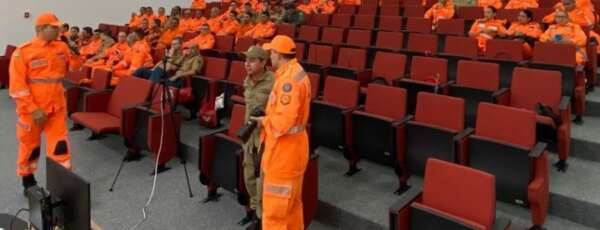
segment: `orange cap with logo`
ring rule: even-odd
[[[35,26],[51,25],[54,26],[61,26],[63,23],[60,21],[58,19],[53,13],[41,13],[37,18],[35,22]]]
[[[295,42],[290,37],[283,35],[278,35],[273,38],[271,42],[263,44],[263,49],[268,50],[272,50],[282,54],[294,54],[296,53],[296,49]]]

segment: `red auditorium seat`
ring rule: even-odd
[[[386,84],[392,86],[399,80],[404,77],[405,72],[406,60],[406,55],[399,53],[384,52],[380,51],[375,54],[375,59],[373,63],[372,70],[372,78],[374,81],[379,79],[384,80]]]
[[[85,66],[85,65],[80,68],[80,69],[72,71],[68,71],[65,78],[65,83],[67,83],[75,85],[79,84],[80,80],[83,79],[89,78],[91,74],[92,68],[89,66]]]
[[[320,75],[315,73],[307,72],[307,74],[310,80],[311,86],[311,99],[319,98],[318,97],[321,90],[320,86],[322,85],[321,83],[321,79]]]
[[[376,16],[374,15],[354,15],[353,26],[351,27],[356,28],[370,30],[374,28],[375,28],[375,22]]]
[[[375,4],[364,4],[358,7],[358,14],[361,15],[377,15],[378,13],[378,7],[377,3]]]
[[[379,16],[401,16],[401,14],[402,8],[398,5],[385,5],[380,8]]]
[[[314,14],[312,15],[311,15],[309,23],[310,25],[319,26],[328,26],[330,22],[330,15],[322,14]]]
[[[396,6],[400,5],[402,1],[400,0],[382,0],[381,2],[382,8],[385,8],[391,6]]]
[[[370,70],[366,69],[367,55],[367,50],[361,48],[341,47],[338,51],[337,61],[335,65],[331,65],[327,74],[331,76],[335,76],[359,81],[362,85],[366,85],[370,81],[371,75]]]
[[[495,63],[480,62],[465,60],[458,61],[456,84],[451,85],[449,91],[449,96],[459,97],[465,99],[466,109],[466,119],[465,117],[466,126],[471,127],[475,127],[476,113],[479,103],[482,102],[495,103],[494,99],[498,97],[507,89],[499,90],[500,82],[499,76],[500,70],[499,64]]]
[[[399,16],[381,16],[380,15],[378,24],[377,29],[381,31],[402,31],[403,17]]]
[[[397,154],[401,152],[399,143],[404,141],[403,129],[405,123],[410,117],[406,115],[406,90],[399,88],[374,84],[369,84],[367,88],[366,101],[363,110],[355,110],[352,115],[353,151],[363,159],[392,167],[399,167]]]
[[[404,33],[400,32],[399,32],[378,31],[380,32],[377,32],[377,36],[376,43],[374,49],[381,50],[386,50],[396,52],[398,52],[403,49],[404,37]]]
[[[219,80],[219,84],[220,92],[223,92],[225,97],[225,107],[228,111],[225,113],[229,115],[233,104],[236,103],[245,104],[243,92],[244,91],[243,86],[246,75],[245,65],[245,61],[237,60],[239,61],[231,61],[227,79]]]
[[[186,41],[192,40],[194,38],[199,35],[199,32],[185,32],[183,35],[183,40]]]
[[[474,21],[478,19],[483,18],[483,11],[484,11],[482,7],[474,6],[462,6],[457,9],[457,13],[456,14],[457,18],[461,18],[470,21]]]
[[[425,8],[419,4],[417,5],[405,5],[404,7],[402,16],[407,17],[418,17],[423,18],[423,16],[425,13]]]
[[[345,14],[352,15],[356,13],[357,9],[357,6],[355,5],[345,5],[343,4],[338,6],[337,13],[333,15],[336,16],[334,15]]]
[[[554,4],[551,5],[553,6],[548,7],[544,7],[540,6],[540,8],[533,8],[529,10],[531,10],[533,14],[533,18],[532,21],[538,22],[542,22],[543,17],[553,12],[554,12]]]
[[[5,54],[2,56],[0,56],[0,89],[3,88],[7,88],[9,85],[9,67],[11,58],[13,53],[16,48],[16,47],[11,45],[7,45],[5,49]]]
[[[536,142],[536,114],[528,110],[485,103],[481,103],[478,108],[475,134],[469,137],[468,146],[468,166],[490,173],[496,177],[496,196],[498,200],[530,208],[532,221],[539,230],[543,226],[548,211],[549,191],[548,153],[546,151],[546,143]]]
[[[299,30],[298,35],[295,40],[306,42],[308,43],[318,41],[320,36],[320,27],[318,26],[314,26],[302,25],[304,26],[300,26]]]
[[[343,42],[345,38],[346,29],[345,28],[335,27],[323,27],[322,30],[321,38],[319,42],[320,43],[322,43],[336,45],[343,43]]]
[[[314,43],[309,45],[308,51],[308,55],[305,61],[301,63],[303,67],[307,72],[311,72],[318,73],[322,75],[326,72],[328,67],[333,64],[334,52],[334,47],[330,45],[318,44]]]
[[[442,35],[444,35],[465,36],[466,32],[465,25],[465,20],[463,19],[440,19],[437,24],[436,33]]]
[[[70,87],[66,87],[65,93],[67,101],[67,113],[70,114],[83,111],[83,98],[86,93],[91,92],[96,92],[106,90],[110,85],[112,73],[111,71],[99,68],[97,68],[92,71],[91,78],[90,77],[91,82],[88,86],[84,85],[80,85],[76,82],[72,85]],[[82,72],[78,73],[86,74]]]
[[[90,129],[92,133],[91,139],[97,139],[101,134],[108,133],[119,133],[123,123],[123,119],[128,117],[126,113],[128,109],[146,102],[154,85],[150,81],[143,79],[129,76],[121,79],[120,83],[116,87],[114,91],[106,91],[90,92],[84,96],[84,103],[83,112],[72,113],[71,118],[75,124],[78,124]]]
[[[509,95],[510,101],[508,105],[519,108],[527,109],[538,113],[537,117],[537,140],[547,143],[557,143],[557,151],[559,154],[560,163],[555,164],[560,170],[566,170],[566,163],[570,150],[570,132],[571,124],[570,97],[561,95],[561,77],[560,72],[522,68],[515,68]],[[539,106],[547,107],[549,111],[543,111]]]
[[[540,0],[539,3],[539,7],[542,8],[554,8],[555,5],[561,1],[559,0]]]
[[[349,168],[345,175],[349,176],[359,171],[356,165],[358,160],[358,156],[351,152],[350,148],[352,145],[351,140],[352,136],[351,117],[352,110],[356,108],[358,104],[359,90],[359,82],[352,80],[334,77],[326,77],[322,99],[313,100],[310,113],[310,118],[311,130],[310,135],[311,153],[319,146],[324,146],[329,148],[341,150],[349,165]]]
[[[499,19],[505,20],[508,22],[516,22],[518,21],[518,17],[521,10],[519,9],[500,9],[497,11],[496,18]]]
[[[409,33],[408,36],[406,51],[422,54],[429,55],[436,55],[438,48],[438,35],[433,34],[429,34]]]
[[[230,35],[217,35],[216,37],[215,35],[215,40],[214,47],[211,49],[202,51],[203,55],[207,56],[220,57],[224,56],[228,53],[232,53],[234,49],[235,37]]]
[[[486,48],[486,52],[484,52],[484,57],[478,60],[498,63],[500,66],[500,86],[503,88],[509,88],[511,81],[514,68],[520,65],[520,62],[524,60],[523,55],[522,42],[514,40],[509,40],[493,39],[488,41]]]
[[[365,48],[371,46],[372,31],[370,30],[354,29],[350,29],[347,36],[345,45],[352,46],[361,47]]]
[[[450,162],[460,163],[464,163],[466,159],[466,137],[474,131],[469,128],[465,129],[464,125],[465,113],[465,103],[462,98],[458,98],[424,92],[419,92],[417,98],[417,103],[414,117],[414,121],[408,121],[405,128],[405,140],[399,148],[404,151],[399,152],[398,158],[400,164],[401,175],[399,188],[397,192],[402,193],[408,188],[407,182],[411,175],[417,175],[422,176],[425,171],[425,165],[428,158],[434,158]]]
[[[347,28],[351,27],[353,14],[334,14],[332,17],[331,26],[346,28]]]
[[[250,37],[241,37],[237,39],[237,41],[235,45],[234,51],[238,53],[247,51],[249,47],[256,44],[256,40]]]
[[[422,17],[408,17],[406,20],[406,26],[404,30],[407,32],[412,33],[422,33],[427,34],[431,33],[432,29],[432,27],[431,20],[427,19],[426,19],[421,16]]]
[[[479,48],[478,47],[478,41],[474,38],[466,37],[446,36],[443,48],[443,53],[438,54],[438,57],[442,57],[448,60],[448,71],[450,80],[455,80],[456,76],[458,61],[465,59],[473,59],[477,57]]]
[[[585,111],[585,73],[578,68],[575,59],[576,48],[571,45],[544,43],[537,42],[535,45],[533,56],[530,66],[537,69],[556,70],[561,72],[562,76],[562,96],[569,96],[573,101],[573,113],[577,116],[576,119],[578,123]]]
[[[417,101],[417,94],[420,92],[442,93],[446,91],[449,83],[447,77],[447,59],[418,56],[414,56],[412,60],[409,78],[404,78],[397,82],[397,85],[407,90],[407,110],[409,114],[414,114]]]
[[[304,60],[305,59],[306,47],[305,43],[297,42],[295,42],[296,48],[296,57],[300,62]]]
[[[229,61],[223,58],[209,57],[204,57],[204,67],[201,75],[191,77],[191,85],[194,96],[194,101],[190,113],[195,114],[203,103],[210,103],[210,101],[214,100],[219,93],[218,91],[217,82],[226,78],[229,65]],[[220,119],[205,121],[200,120],[200,124],[209,124],[206,126],[213,127],[219,125],[219,120]]]
[[[295,25],[289,24],[283,24],[283,23],[277,25],[277,34],[280,35],[285,35],[295,39],[296,36],[296,31],[297,29]]]
[[[413,189],[402,199],[389,208],[390,230],[446,229],[490,229],[505,230],[510,229],[511,220],[496,216],[496,181],[494,176],[485,172],[460,165],[447,162],[436,159],[428,159],[426,165],[423,189]]]

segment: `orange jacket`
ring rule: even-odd
[[[196,9],[205,9],[206,7],[206,2],[203,0],[192,0],[192,3],[191,8]]]
[[[335,2],[333,1],[327,1],[327,3],[320,3],[316,5],[316,9],[319,13],[324,14],[332,14],[335,12],[336,8]]]
[[[198,29],[197,27],[195,28],[194,26],[196,22],[194,21],[197,21],[193,18],[181,18],[179,24],[179,30],[183,32],[194,31]]]
[[[178,29],[172,29],[168,30],[164,30],[158,41],[162,48],[170,46],[171,43],[174,38],[183,35],[183,31],[182,31]]]
[[[572,44],[577,47],[576,60],[579,65],[584,65],[587,59],[586,56],[586,51],[587,37],[585,33],[580,26],[574,23],[568,23],[563,25],[557,24],[550,25],[550,26],[539,38],[540,42],[556,42],[557,35],[561,36],[563,40],[570,40]]]
[[[430,9],[425,12],[424,18],[426,19],[430,19],[434,25],[437,24],[438,20],[441,19],[449,19],[453,17],[455,12],[453,3],[451,0],[447,0],[446,4],[444,5],[443,5],[439,3],[434,4]]]
[[[593,26],[595,19],[594,13],[592,11],[577,7],[577,8],[574,9],[568,12],[569,18],[571,22],[579,25],[583,27],[589,27]],[[547,24],[554,24],[554,18],[555,12],[553,12],[543,18],[543,22]],[[559,9],[563,9],[565,8],[561,8],[563,4],[558,3],[561,5],[557,8]]]
[[[500,0],[478,0],[477,3],[478,6],[482,7],[486,8],[484,7],[492,6],[496,9],[501,9],[502,7],[502,1]]]
[[[207,24],[209,25],[211,32],[216,33],[222,29],[221,17],[215,17],[215,18],[211,18],[206,21]]]
[[[153,67],[153,60],[150,52],[150,48],[146,41],[140,40],[135,43],[131,48],[124,56],[123,60],[118,64],[114,68],[114,73],[116,77],[122,77],[126,75],[131,75],[136,70],[142,67]]]
[[[167,19],[167,16],[165,15],[161,15],[163,16],[157,16],[157,20],[158,18],[161,22],[161,25],[164,25]]]
[[[197,44],[200,50],[212,49],[214,46],[215,40],[214,36],[210,33],[204,34],[206,35],[201,34],[190,40],[184,43],[184,46],[188,46],[192,44]]]
[[[539,38],[540,36],[543,32],[539,23],[535,22],[531,22],[527,24],[522,24],[517,22],[513,22],[509,28],[507,32],[507,35],[512,36],[514,36],[516,32],[518,32],[522,33],[526,36],[534,38]]]
[[[47,114],[57,110],[66,106],[62,81],[69,67],[74,68],[74,64],[70,60],[77,57],[72,56],[68,47],[64,42],[54,41],[47,42],[37,37],[20,46],[13,52],[10,64],[9,71],[10,75],[9,94],[16,102],[16,110],[17,114],[30,114],[37,109],[41,109]]]
[[[132,16],[129,21],[128,26],[131,28],[137,27],[141,24],[142,20],[142,17],[139,15],[134,15],[136,16]]]
[[[205,17],[202,17],[198,18],[194,18],[190,25],[191,27],[191,31],[198,31],[201,26],[207,22],[207,19]]]
[[[219,32],[219,34],[234,35],[236,34],[240,26],[239,22],[236,20],[234,20],[230,19],[223,22],[222,27],[222,28]]]
[[[477,33],[476,37],[478,36],[482,36],[491,39],[495,38],[498,34],[504,34],[506,33],[506,29],[504,26],[504,20],[493,19],[491,20],[484,21],[481,19],[477,19],[473,24],[469,32],[469,34],[473,33]],[[492,32],[485,32],[486,29],[490,29],[494,31]]]
[[[255,25],[252,23],[247,23],[245,24],[240,24],[237,32],[236,35],[237,38],[244,37],[245,37],[247,32],[254,28]]]
[[[245,36],[247,36],[251,37],[255,39],[266,38],[272,37],[273,36],[275,32],[276,26],[273,22],[269,21],[265,22],[267,23],[259,23],[255,25],[252,29],[246,32]]]
[[[255,10],[253,11],[259,12],[263,12],[265,9],[266,11],[265,6],[263,2],[260,2],[256,4],[253,9]]]
[[[537,0],[510,0],[505,7],[505,9],[522,9],[539,8],[539,4]]]
[[[308,136],[305,128],[307,124],[309,114],[311,97],[311,88],[309,79],[303,69],[297,61],[294,59],[278,68],[275,74],[276,79],[266,107],[266,115],[262,122],[262,128],[261,139],[265,144],[265,149],[262,160],[262,169],[266,175],[272,175],[281,178],[295,177],[303,175],[308,161]]]
[[[85,56],[98,54],[97,53],[102,46],[103,42],[101,38],[97,38],[90,41],[88,44],[81,46],[79,52],[81,56],[85,58]]]

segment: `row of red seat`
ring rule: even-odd
[[[5,88],[9,86],[9,68],[10,60],[12,56],[12,54],[16,49],[16,47],[12,45],[7,45],[5,49],[5,54],[1,56],[0,57],[0,89]]]

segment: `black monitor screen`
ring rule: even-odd
[[[49,158],[46,158],[47,180],[47,185],[46,187],[53,199],[59,199],[62,203],[61,207],[63,219],[59,220],[67,230],[84,230],[91,229],[90,222],[91,218],[90,207],[90,184],[80,177]]]

